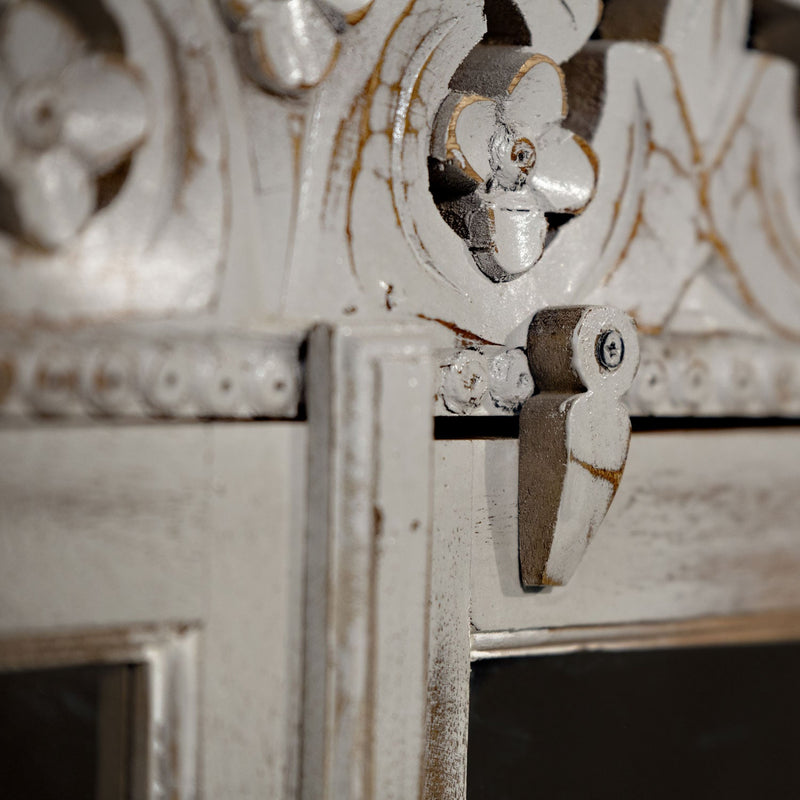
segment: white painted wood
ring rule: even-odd
[[[302,790],[303,798],[405,798],[419,796],[424,774],[424,732],[427,697],[431,529],[432,389],[433,370],[428,342],[413,328],[347,327],[319,327],[312,333],[307,369],[309,426],[309,514]]]
[[[204,797],[273,798],[297,798],[300,710],[302,687],[302,635],[305,541],[301,534],[306,524],[306,426],[296,423],[260,423],[214,426],[210,509],[207,523],[206,624],[204,630],[202,736]]]
[[[641,364],[631,389],[622,399],[633,416],[753,417],[770,416],[796,418],[800,410],[800,349],[789,343],[765,345],[763,340],[746,337],[714,337],[707,339],[684,335],[640,336]],[[514,416],[533,391],[534,386],[524,349],[475,344],[467,348],[446,349],[439,353],[440,379],[436,397],[436,415]]]
[[[420,315],[447,322],[496,344],[520,345],[532,312],[547,305],[600,301],[627,309],[646,332],[725,333],[793,340],[796,295],[794,226],[798,205],[795,182],[797,137],[787,64],[743,50],[746,4],[720,0],[699,13],[691,3],[671,3],[659,43],[613,43],[606,51],[590,47],[579,54],[593,61],[597,79],[587,102],[600,114],[585,131],[599,166],[596,190],[584,213],[560,227],[533,268],[513,280],[495,284],[476,268],[468,245],[436,215],[425,159],[446,149],[448,124],[435,124],[439,107],[450,121],[456,105],[442,105],[455,83],[463,98],[473,98],[461,111],[468,116],[486,106],[484,90],[507,52],[523,47],[560,65],[586,42],[600,9],[593,3],[520,3],[521,18],[534,33],[528,46],[523,24],[517,24],[518,41],[500,45],[490,68],[459,69],[488,24],[470,2],[453,14],[449,7],[417,0],[402,8],[374,7],[357,29],[360,47],[346,48],[319,98],[314,125],[306,138],[298,230],[287,294],[287,307],[299,313]],[[485,140],[492,114],[476,117],[473,134],[463,130],[465,141]],[[559,157],[556,183],[569,179],[569,160]],[[688,83],[697,98],[681,112]],[[574,88],[575,108],[582,108],[580,80]],[[468,232],[471,216],[451,220]],[[701,154],[690,142],[710,137]],[[325,175],[321,197],[313,176]],[[487,168],[488,158],[477,153],[473,158]],[[320,133],[336,130],[333,142]],[[750,273],[763,261],[768,270]],[[597,109],[599,92],[606,102]]]
[[[202,618],[205,563],[204,521],[209,510],[210,462],[213,457],[210,430],[196,427],[107,427],[91,429],[41,424],[33,428],[0,430],[4,466],[0,479],[2,519],[0,543],[0,629],[4,633],[47,630],[62,627],[116,626],[151,621],[192,621]]]
[[[662,23],[653,21],[661,42],[586,44],[603,10],[596,0],[540,0],[507,4],[474,0],[457,4],[418,0],[319,2],[287,0],[127,2],[104,0],[106,34],[69,9],[59,16],[37,0],[20,0],[3,10],[8,22],[25,18],[1,79],[0,104],[9,105],[5,163],[11,198],[24,198],[23,229],[10,217],[0,235],[0,312],[17,326],[137,316],[207,314],[203,324],[291,318],[306,326],[315,318],[425,317],[501,346],[520,346],[532,312],[548,304],[606,302],[629,310],[647,332],[700,335],[737,332],[753,347],[761,341],[796,341],[797,271],[797,133],[791,94],[792,71],[784,62],[743,49],[748,7],[744,0],[716,0],[699,13],[692,3],[674,0]],[[456,153],[459,140],[481,163],[483,212],[448,218],[465,238],[444,222],[432,194],[428,158],[441,156],[451,128]],[[537,154],[523,188],[500,168],[503,137],[492,136],[499,122],[523,130]],[[451,125],[436,124],[455,96],[473,98]],[[557,229],[541,215],[560,209],[585,211]],[[75,69],[91,76],[77,88],[57,90]],[[767,398],[758,413],[785,413],[785,403]],[[40,91],[60,99],[33,117]],[[690,405],[692,413],[718,413],[711,398]],[[495,203],[485,181],[493,151]],[[126,168],[107,193],[110,164]],[[40,88],[19,82],[29,73],[44,78]],[[98,177],[105,181],[101,209],[95,201]],[[490,105],[490,112],[466,126],[471,114]],[[568,68],[575,55],[589,68]]]
[[[625,475],[618,494],[598,534],[568,585],[530,594],[521,590],[516,563],[516,440],[489,440],[472,442],[471,479],[466,465],[461,490],[464,503],[472,503],[472,566],[471,621],[476,630],[484,631],[657,620],[715,614],[730,614],[800,606],[800,544],[797,533],[800,434],[791,429],[777,430],[633,434]],[[461,442],[437,442],[438,457],[449,458],[450,447],[463,458]]]
[[[220,267],[227,257],[232,190],[226,116],[220,90],[228,64],[225,51],[214,44],[216,16],[211,16],[206,2],[168,0],[154,4],[116,0],[96,4],[106,12],[81,16],[80,8],[58,7],[34,0],[3,4],[0,26],[4,32],[6,56],[0,75],[3,132],[0,150],[0,178],[8,196],[0,220],[0,314],[18,323],[63,322],[206,310],[218,295]]]
[[[23,642],[69,631],[137,630],[143,625],[169,625],[196,631],[196,666],[200,675],[200,690],[178,674],[156,696],[169,705],[177,701],[192,714],[174,746],[195,751],[201,767],[182,786],[201,785],[203,797],[295,797],[298,764],[303,582],[306,427],[299,423],[259,423],[245,425],[39,426],[0,430],[0,446],[6,466],[0,474],[0,653],[5,641]],[[102,636],[88,648],[73,646],[87,661],[137,659],[112,638],[104,643]],[[194,797],[189,788],[180,797]]]
[[[195,419],[199,417],[234,419],[297,417],[301,391],[301,367],[298,361],[302,335],[286,329],[269,333],[246,330],[228,330],[211,333],[196,326],[135,325],[130,327],[88,326],[68,334],[41,330],[24,335],[0,330],[0,417],[13,419],[43,415],[65,418],[129,419],[145,417]]]
[[[431,172],[432,190],[438,178],[443,199],[438,203],[442,215],[457,232],[466,233],[470,251],[479,269],[494,283],[513,280],[531,269],[542,256],[549,225],[545,213],[581,213],[591,198],[596,180],[595,155],[585,142],[561,127],[567,111],[563,73],[552,59],[529,50],[490,45],[477,47],[460,67],[451,84],[452,93],[445,98],[434,122],[431,152],[438,162]],[[466,195],[462,189],[465,184],[474,188]]]
[[[102,664],[132,665],[137,668],[123,679],[130,696],[124,701],[140,715],[131,731],[117,732],[126,745],[124,753],[114,752],[111,763],[101,763],[109,740],[98,741],[98,774],[103,777],[97,792],[108,791],[111,784],[117,787],[115,796],[127,795],[155,800],[169,797],[184,800],[198,796],[198,736],[199,732],[198,673],[198,629],[185,625],[148,625],[123,629],[51,632],[46,635],[0,636],[0,670],[34,670]],[[117,714],[123,699],[118,697],[108,721],[116,727],[126,724]],[[102,694],[109,690],[107,677],[101,687],[100,714],[103,703]],[[98,727],[98,738],[107,735],[101,723]],[[126,760],[121,770],[118,760]]]
[[[592,626],[575,626],[482,632],[474,632],[471,637],[471,657],[473,661],[500,658],[605,651],[628,651],[642,649],[661,649],[671,647],[705,647],[762,644],[797,643],[800,639],[800,611],[794,607],[789,609],[775,609],[762,612],[703,616],[680,619]]]
[[[466,796],[466,752],[468,734],[469,662],[470,549],[472,532],[472,509],[470,503],[465,503],[462,491],[465,469],[469,470],[472,447],[471,441],[450,442],[445,455],[437,443],[434,459],[434,529],[431,562],[431,607],[427,721],[425,734],[426,770],[424,787],[421,796],[425,800],[463,800]]]
[[[347,25],[359,22],[371,7],[373,0],[322,0],[318,3],[301,0],[220,0],[220,4],[232,28],[239,37],[242,60],[251,77],[267,90],[292,95],[299,94],[315,86],[325,78],[334,64],[341,46],[339,39]]]
[[[635,414],[797,416],[799,400],[798,139],[790,65],[744,49],[749,5],[743,0],[671,1],[647,39],[589,42],[603,11],[598,0],[100,0],[78,4],[17,0],[0,4],[0,328],[0,412],[0,454],[0,643],[47,640],[65,659],[62,635],[95,637],[91,657],[133,658],[121,639],[190,635],[198,641],[183,663],[199,667],[200,700],[180,742],[199,736],[199,789],[206,797],[463,798],[470,646],[497,656],[542,644],[550,627],[617,624],[798,607],[797,433],[783,431],[635,436],[621,492],[589,554],[566,589],[522,594],[516,564],[517,454],[514,441],[431,442],[432,414],[516,414],[534,389],[522,349],[532,314],[546,306],[602,301],[624,308],[639,321],[645,364],[627,402]],[[443,214],[428,158],[447,160],[448,150],[473,166],[468,188],[485,219]],[[303,423],[200,424],[199,420],[289,416],[308,413],[310,438]],[[291,352],[242,351],[265,331],[291,339]],[[158,696],[192,708],[190,673]],[[303,394],[299,344],[320,320],[306,367]],[[521,163],[508,157],[520,138],[531,141]],[[469,248],[477,242],[490,256],[482,261]]]
[[[518,508],[517,512],[520,577],[524,588],[562,585],[569,581],[600,525],[619,487],[628,455],[631,425],[621,397],[630,386],[639,364],[639,346],[633,321],[617,308],[576,306],[542,310],[535,315],[528,332],[528,360],[539,392],[525,402],[519,416]]]

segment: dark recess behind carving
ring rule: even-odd
[[[610,799],[711,798],[800,798],[799,730],[800,698],[796,685],[800,667],[800,644],[544,656],[475,662],[472,675],[468,765],[468,800],[529,797]]]

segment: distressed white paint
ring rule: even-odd
[[[225,0],[102,0],[120,35],[114,54],[71,14],[48,28],[51,5],[22,0],[2,8],[32,9],[36,44],[2,58],[0,99],[13,134],[0,138],[1,162],[13,166],[25,229],[0,233],[0,406],[16,419],[1,430],[0,629],[4,638],[117,625],[129,636],[143,624],[199,623],[201,786],[207,797],[464,797],[470,617],[479,630],[529,643],[547,637],[541,626],[601,625],[797,606],[797,436],[788,432],[634,438],[626,481],[596,541],[563,592],[521,593],[516,562],[516,457],[514,442],[438,442],[434,480],[430,478],[432,395],[440,414],[516,413],[533,388],[521,348],[530,318],[539,307],[595,300],[622,306],[644,323],[643,370],[627,401],[636,414],[798,414],[797,137],[788,65],[742,50],[747,7],[738,0],[671,3],[659,44],[615,42],[600,61],[605,101],[588,143],[600,166],[591,201],[541,248],[542,219],[500,238],[508,281],[490,281],[433,201],[428,163],[437,114],[454,94],[479,92],[493,100],[490,113],[455,131],[485,184],[510,189],[498,119],[486,60],[455,76],[487,32],[483,0],[381,0],[368,9],[362,0]],[[318,319],[333,323],[336,358],[314,357],[310,386],[312,480],[307,629],[301,628],[306,438],[301,424],[187,425],[119,422],[127,415],[189,418],[295,414],[295,406],[268,390],[298,372],[295,358],[244,357],[239,345],[266,329],[298,342]],[[513,115],[504,101],[500,121],[534,129],[540,184],[526,198],[537,211],[557,205],[546,189],[570,187],[575,211],[592,188],[556,92],[552,65],[515,84],[502,74],[506,102],[544,70],[550,126],[533,119],[539,99]],[[519,49],[560,68],[587,43],[601,12],[597,0],[518,0],[524,23],[496,53],[499,62]],[[40,92],[70,103],[59,131],[34,113]],[[130,168],[103,209],[92,200],[106,172],[130,158]],[[415,359],[430,350],[442,380],[440,391]],[[131,356],[146,374],[131,384],[93,378],[127,375]],[[46,421],[33,415],[87,416],[102,417],[91,425]],[[20,91],[19,65],[49,78]],[[393,320],[419,323],[410,346]],[[134,316],[154,322],[152,332],[121,324]],[[304,720],[304,762],[299,764],[299,720]],[[90,77],[65,88],[73,69]],[[188,316],[177,335],[166,327]],[[306,707],[297,709],[305,675]],[[383,518],[370,513],[373,492]],[[579,87],[565,110],[579,106]]]
[[[28,428],[0,428],[0,448],[5,466],[0,477],[0,656],[5,642],[14,640],[13,656],[54,634],[74,633],[83,648],[82,632],[118,630],[120,636],[90,641],[88,661],[140,659],[119,644],[135,640],[141,624],[193,630],[195,657],[200,676],[199,700],[190,676],[161,671],[167,684],[153,695],[162,705],[153,726],[177,704],[191,716],[166,746],[168,752],[190,751],[195,768],[184,787],[199,781],[203,797],[294,797],[297,783],[304,538],[305,438],[305,426],[298,423],[259,423],[244,425],[37,426]],[[180,798],[195,797],[187,788]]]
[[[431,527],[432,369],[429,346],[417,329],[399,328],[317,327],[311,338],[308,363],[309,453],[309,512],[303,736],[302,798],[405,798],[417,796],[424,776],[423,742],[427,697]]]
[[[358,22],[369,9],[374,0],[218,0],[233,30],[238,34],[244,64],[251,77],[266,89],[277,93],[298,94],[315,86],[322,81],[333,66],[341,45],[339,39],[346,26]]]
[[[519,67],[514,59],[507,86],[497,86],[497,71],[504,62],[498,58],[498,47],[479,46],[461,69],[470,73],[458,82],[458,90],[445,99],[435,121],[431,152],[439,162],[432,170],[441,172],[443,183],[462,196],[464,184],[476,186],[468,196],[442,201],[443,217],[456,216],[459,227],[466,225],[469,249],[479,269],[493,282],[510,281],[530,270],[541,257],[548,229],[547,212],[580,213],[592,197],[596,175],[586,145],[560,126],[567,112],[562,73],[553,61],[532,51],[523,51]],[[484,97],[482,93],[498,92],[495,97]]]
[[[22,232],[33,244],[53,249],[70,241],[86,223],[96,207],[96,178],[117,166],[144,140],[148,127],[145,92],[138,74],[122,60],[88,52],[88,42],[64,15],[38,0],[26,0],[6,6],[0,28],[0,50],[4,58],[4,70],[0,78],[0,116],[3,126],[0,149],[0,178],[11,194],[13,208]]]
[[[465,469],[470,466],[472,443],[467,441],[448,442],[447,454],[443,453],[442,443],[437,443],[434,452],[434,530],[431,560],[431,607],[427,723],[425,731],[426,771],[424,789],[421,796],[424,800],[463,800],[466,796],[466,766],[469,699],[470,569],[471,543],[473,524],[471,503],[466,503],[462,490]]]
[[[460,496],[472,506],[472,566],[471,621],[476,630],[483,631],[607,624],[753,612],[800,605],[800,547],[797,532],[800,433],[790,430],[633,434],[625,476],[607,517],[569,584],[533,594],[523,592],[516,572],[517,550],[516,474],[517,444],[515,440],[475,441],[468,444],[473,454],[465,458],[463,442],[437,442],[437,464],[455,457],[461,466]]]
[[[639,363],[639,346],[633,321],[617,308],[577,306],[538,311],[531,324],[528,337],[528,358],[539,392],[525,402],[520,413],[519,428],[518,511],[520,574],[524,587],[563,585],[570,579],[598,529],[619,487],[627,458],[631,428],[621,397],[631,385]]]
[[[753,417],[769,416],[795,418],[800,412],[800,351],[790,343],[764,345],[764,340],[748,337],[720,337],[700,338],[685,335],[640,336],[641,364],[631,389],[624,397],[624,403],[634,416]],[[441,377],[436,396],[436,415],[457,415],[492,416],[517,414],[522,404],[532,393],[534,384],[523,348],[475,345],[466,349],[445,350],[440,353]]]
[[[227,254],[231,207],[230,160],[224,98],[219,93],[229,61],[224,50],[215,44],[214,17],[204,3],[164,1],[153,5],[125,0],[109,0],[104,5],[110,20],[103,34],[99,25],[81,27],[80,16],[33,0],[3,6],[2,21],[12,57],[0,70],[4,128],[0,157],[0,178],[10,190],[22,228],[17,232],[12,214],[0,236],[0,315],[18,325],[46,321],[59,323],[137,315],[196,312],[208,308],[218,295],[220,270]],[[106,205],[99,206],[101,183]]]
[[[325,83],[304,148],[305,175],[286,303],[294,311],[305,313],[414,314],[447,321],[494,343],[519,346],[532,311],[545,306],[589,301],[609,303],[627,309],[649,333],[664,329],[686,332],[732,331],[776,339],[793,335],[795,280],[771,270],[779,262],[794,272],[792,222],[797,215],[796,166],[797,137],[788,85],[789,68],[778,60],[745,52],[727,5],[713,3],[701,14],[679,4],[672,8],[662,45],[613,43],[598,68],[605,77],[606,104],[590,144],[600,164],[595,194],[583,213],[561,227],[532,269],[513,280],[494,284],[475,268],[469,248],[435,212],[426,161],[439,107],[446,108],[454,80],[467,80],[457,69],[479,40],[485,23],[477,7],[463,3],[456,16],[447,5],[418,1],[403,8],[375,7],[358,27],[359,45],[343,51],[331,80]],[[574,24],[554,4],[521,4],[534,39],[530,49],[559,63],[580,48],[591,30],[599,8],[591,3],[570,3]],[[680,64],[680,75],[693,74],[715,98],[713,103],[695,103],[685,120],[677,96],[683,85],[670,71],[671,63]],[[725,162],[711,168],[719,153],[710,151],[695,165],[685,130],[696,123],[711,126]],[[743,119],[738,154],[722,146],[736,119]],[[474,130],[492,129],[492,114],[479,115],[486,102],[467,105],[476,114]],[[719,52],[719,80],[699,67]],[[544,17],[552,27],[560,19],[561,33],[540,40]],[[770,279],[744,274],[762,261],[769,264]],[[743,192],[736,208],[724,211],[725,197],[737,197],[738,186]],[[488,158],[467,144],[480,168],[487,169]],[[703,223],[706,198],[718,226]],[[686,31],[686,42],[670,32],[679,22]],[[708,27],[712,10],[725,25]],[[741,88],[732,94],[721,88],[726,80]],[[560,176],[569,176],[569,163],[560,158]],[[324,175],[321,197],[313,175]],[[729,110],[729,118],[721,118],[714,109]],[[759,187],[748,187],[753,175]]]
[[[607,302],[635,310],[638,320],[646,329],[702,333],[718,331],[753,331],[764,335],[797,338],[800,307],[797,243],[793,233],[798,213],[798,141],[789,65],[780,60],[744,50],[749,5],[739,0],[698,5],[677,0],[669,5],[659,47],[625,44],[613,47],[607,59],[608,101],[594,142],[601,162],[615,165],[608,175],[617,186],[620,214],[610,231],[607,248],[581,278],[592,302]],[[585,236],[591,221],[587,219],[581,234]]]
[[[296,418],[301,395],[300,335],[289,331],[266,333],[227,330],[211,335],[191,327],[130,326],[125,328],[91,327],[68,335],[39,332],[22,336],[0,333],[0,417],[13,418],[43,414],[62,417],[133,418],[141,417],[180,418]]]
[[[106,665],[137,666],[135,677],[130,679],[131,700],[143,715],[144,741],[138,741],[136,736],[130,736],[131,753],[124,757],[131,759],[125,770],[130,777],[130,793],[148,800],[194,800],[198,795],[198,736],[199,732],[198,629],[191,626],[174,626],[165,624],[106,631],[57,632],[36,637],[0,637],[0,668],[7,670],[37,670],[64,667]],[[118,778],[107,792],[120,792]],[[98,758],[102,759],[105,742],[98,743]],[[100,762],[97,775],[103,774],[104,765]]]

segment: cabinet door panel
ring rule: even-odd
[[[446,530],[452,507],[469,505],[471,534],[471,620],[476,632],[665,620],[699,616],[746,613],[800,605],[798,518],[800,514],[800,464],[797,459],[800,431],[789,429],[634,434],[625,476],[617,497],[572,580],[566,586],[532,592],[521,590],[517,550],[517,441],[512,439],[437,442],[437,476],[438,526]]]
[[[134,796],[155,798],[168,789],[180,798],[193,797],[198,789],[205,797],[289,797],[294,793],[299,709],[303,539],[305,475],[305,425],[290,422],[204,425],[54,426],[0,430],[0,449],[4,464],[0,484],[0,670],[31,670],[99,663],[144,666],[145,742],[140,743],[147,777]]]

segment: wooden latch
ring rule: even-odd
[[[639,364],[639,348],[635,325],[630,317],[616,308],[601,306],[550,307],[535,314],[528,331],[527,354],[537,393],[525,402],[520,415],[519,450],[519,550],[521,579],[524,586],[562,585],[570,579],[615,496],[627,458],[631,427],[628,413],[620,398],[631,385]]]

